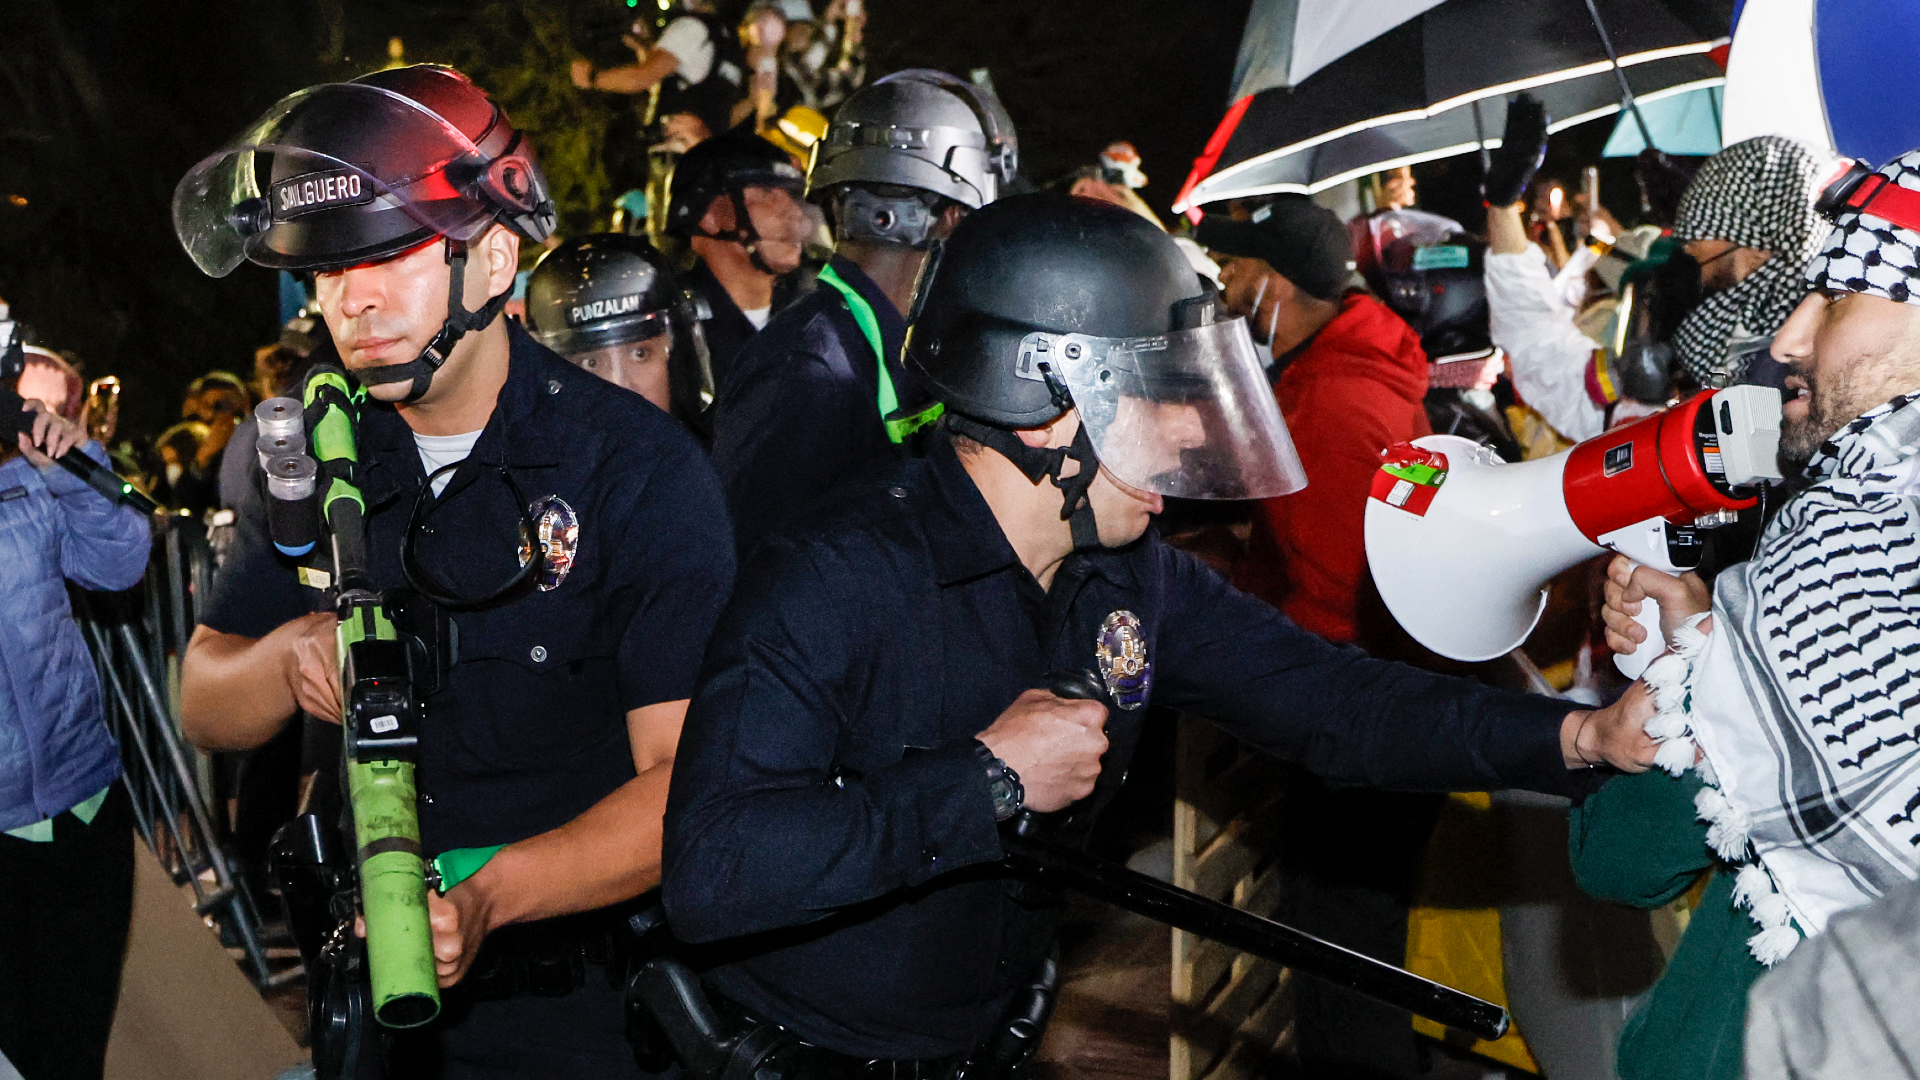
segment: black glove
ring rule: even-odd
[[[1520,200],[1545,157],[1550,119],[1542,102],[1528,93],[1520,93],[1508,102],[1505,130],[1501,147],[1490,152],[1481,188],[1483,198],[1489,206],[1509,206]]]

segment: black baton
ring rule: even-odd
[[[1003,864],[1016,873],[1042,884],[1073,890],[1174,927],[1284,965],[1297,972],[1331,982],[1444,1025],[1490,1040],[1503,1036],[1511,1022],[1502,1007],[1267,918],[1191,892],[1040,837],[1042,822],[1030,812],[1023,812],[1002,826]],[[1097,687],[1084,675],[1068,673],[1051,676],[1049,689],[1059,697],[1096,699]]]

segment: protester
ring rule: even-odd
[[[782,75],[800,94],[800,103],[822,112],[830,112],[866,83],[867,68],[864,30],[866,19],[864,0],[828,0],[823,18],[816,20],[809,0],[780,0],[789,25],[781,53]]]
[[[135,509],[110,502],[52,459],[74,449],[105,465],[106,453],[78,424],[37,399],[26,400],[27,428],[0,445],[0,1051],[27,1079],[83,1080],[102,1077],[131,914],[134,830],[117,746],[107,727],[95,668],[70,608],[67,582],[86,589],[117,590],[133,587],[144,574],[149,551],[149,525]],[[23,361],[12,367],[0,357],[0,386],[17,393]]]
[[[28,345],[23,347],[25,367],[18,377],[18,393],[23,398],[40,400],[61,417],[75,421],[80,420],[85,408],[82,379],[74,365],[61,355],[43,347]]]
[[[1817,165],[1810,151],[1789,139],[1768,135],[1721,150],[1696,174],[1681,202],[1675,234],[1695,262],[1706,300],[1681,299],[1684,311],[1671,338],[1672,368],[1704,386],[1742,381],[1779,386],[1778,367],[1763,358],[1766,344],[1804,290],[1798,277],[1817,240],[1813,210]],[[1547,255],[1527,239],[1516,202],[1539,159],[1515,159],[1521,147],[1543,147],[1547,117],[1542,107],[1523,98],[1510,111],[1500,175],[1489,180],[1487,226],[1492,248],[1486,274],[1494,341],[1510,353],[1516,393],[1569,442],[1584,441],[1614,423],[1655,410],[1623,394],[1620,377],[1610,371],[1597,326],[1584,331]],[[1667,279],[1686,270],[1677,262],[1664,272],[1650,266],[1647,272]],[[1585,272],[1579,255],[1572,265]],[[1656,404],[1666,395],[1650,394]]]
[[[745,56],[733,28],[720,18],[713,0],[685,0],[650,46],[636,39],[631,43],[639,63],[599,70],[590,59],[575,59],[570,74],[576,88],[639,96],[660,87],[661,91],[654,115],[677,153],[732,128],[748,111],[744,101],[748,73]]]
[[[1238,222],[1222,212],[1207,215],[1197,232],[1198,241],[1223,261],[1221,274],[1227,310],[1248,319],[1253,336],[1272,358],[1275,392],[1309,478],[1310,493],[1265,501],[1256,517],[1248,556],[1236,574],[1238,583],[1287,613],[1299,625],[1331,640],[1379,644],[1377,635],[1391,631],[1376,622],[1363,625],[1362,607],[1368,579],[1362,534],[1367,492],[1385,447],[1431,433],[1423,407],[1430,379],[1427,359],[1413,330],[1374,296],[1348,287],[1354,267],[1347,233],[1334,214],[1302,197],[1281,195]]]
[[[1811,290],[1773,337],[1772,358],[1789,369],[1780,450],[1782,472],[1804,486],[1768,524],[1754,559],[1721,572],[1710,587],[1691,573],[1677,579],[1618,558],[1611,567],[1605,614],[1608,645],[1625,653],[1647,637],[1632,619],[1649,596],[1660,605],[1661,632],[1675,647],[1646,673],[1663,709],[1648,731],[1663,740],[1658,759],[1665,770],[1612,781],[1577,811],[1573,846],[1583,885],[1600,896],[1648,906],[1665,903],[1709,868],[1712,875],[1665,976],[1641,1004],[1620,1043],[1621,1077],[1737,1077],[1748,986],[1841,912],[1871,902],[1896,884],[1920,875],[1920,834],[1912,822],[1920,791],[1907,771],[1886,769],[1912,740],[1914,656],[1920,649],[1913,618],[1920,568],[1908,554],[1920,539],[1916,446],[1920,444],[1920,298],[1907,284],[1920,258],[1920,215],[1910,212],[1908,191],[1920,190],[1920,150],[1904,155],[1853,187],[1802,280]]]

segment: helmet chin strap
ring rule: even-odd
[[[1065,447],[1037,448],[1026,445],[1014,431],[982,423],[949,410],[943,419],[949,430],[992,449],[1008,460],[1036,485],[1045,477],[1064,495],[1060,518],[1070,523],[1073,549],[1088,550],[1101,547],[1098,528],[1088,491],[1097,473],[1098,463],[1084,423],[1080,425],[1071,444]],[[1079,470],[1069,477],[1060,475],[1068,460],[1079,463]]]
[[[466,244],[446,239],[449,273],[448,315],[442,326],[418,357],[407,363],[383,366],[355,373],[361,383],[366,387],[410,381],[413,385],[401,403],[414,403],[428,392],[434,375],[446,361],[456,343],[468,333],[485,328],[498,317],[511,295],[511,291],[491,297],[478,311],[470,312],[465,309],[463,300]]]
[[[737,188],[728,192],[735,211],[736,227],[729,233],[700,233],[707,238],[739,243],[748,254],[750,263],[757,271],[773,277],[781,276],[780,272],[774,270],[765,261],[758,248],[760,237],[753,223],[744,199],[743,191]]]

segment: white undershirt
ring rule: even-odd
[[[425,471],[430,477],[436,470],[463,460],[470,455],[482,432],[477,430],[472,432],[448,436],[432,436],[415,433],[413,437]],[[435,497],[441,495],[455,473],[451,470],[434,480],[432,488]]]
[[[743,309],[742,313],[756,330],[764,329],[770,319],[771,306],[754,309]]]
[[[701,84],[710,73],[717,51],[706,26],[701,20],[687,15],[670,22],[658,39],[655,47],[671,54],[679,60],[676,73],[689,84]]]

